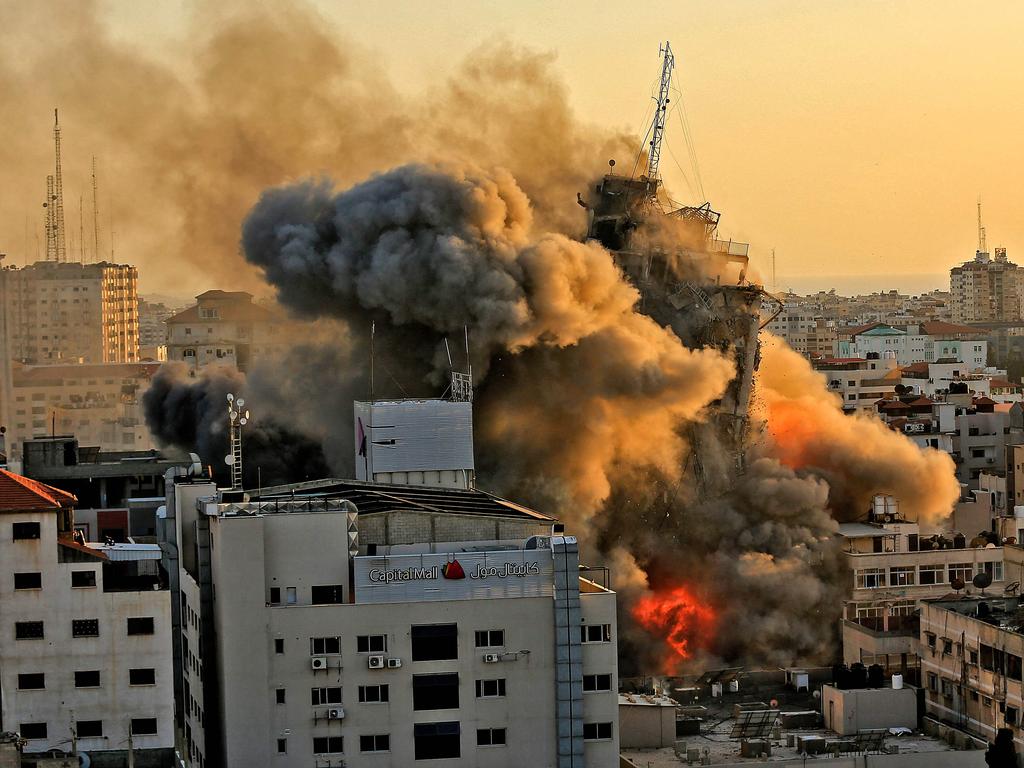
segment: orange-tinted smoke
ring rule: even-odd
[[[653,635],[663,638],[669,650],[663,661],[663,673],[676,674],[684,662],[691,658],[696,651],[708,648],[714,636],[716,620],[715,611],[688,586],[680,585],[667,589],[645,593],[632,607],[632,614],[639,624]]]
[[[809,362],[777,337],[762,333],[762,358],[757,381],[757,401],[763,410],[775,455],[789,467],[817,474],[828,481],[830,488],[830,506],[834,516],[841,520],[856,520],[867,511],[874,494],[891,494],[899,500],[901,511],[911,519],[935,523],[949,515],[960,494],[953,461],[947,453],[934,449],[920,447],[907,437],[890,429],[873,415],[845,415],[838,399],[828,391],[824,376],[813,370]]]

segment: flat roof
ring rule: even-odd
[[[884,535],[895,535],[895,532],[887,531],[881,528],[863,523],[841,523],[838,527],[838,535],[849,538],[872,537]]]
[[[556,519],[506,499],[479,489],[461,489],[430,486],[386,484],[337,479],[324,479],[261,489],[258,495],[249,490],[251,501],[287,501],[313,497],[320,497],[351,501],[361,515],[401,510],[408,510],[435,513],[485,515],[526,518],[540,521],[556,522]]]

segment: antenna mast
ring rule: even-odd
[[[981,200],[980,195],[977,204],[978,237],[978,249],[979,253],[987,252],[986,241],[986,230],[982,223]]]
[[[55,210],[54,177],[52,174],[46,176],[46,183],[47,189],[46,196],[46,200],[43,205],[45,210],[44,215],[44,229],[46,237],[46,261],[56,261],[57,250],[56,245]]]
[[[667,40],[663,46],[659,46],[659,54],[663,54],[663,63],[656,109],[654,115],[650,133],[649,152],[646,176],[651,180],[657,179],[669,99],[669,90],[672,72],[675,64],[674,57],[669,43]]]
[[[230,434],[230,452],[225,458],[225,463],[229,465],[231,472],[231,490],[242,490],[242,427],[248,423],[250,416],[248,409],[243,410],[246,401],[240,397],[236,399],[232,393],[228,393],[227,397]]]
[[[96,160],[95,154],[92,158],[92,191],[93,215],[94,237],[94,261],[100,262],[99,236],[98,187],[97,183]]]
[[[56,261],[65,262],[67,258],[66,252],[65,229],[62,184],[61,155],[61,133],[58,116],[58,110],[54,109],[55,122],[54,127],[55,158],[54,193],[53,201],[54,213],[53,217]]]

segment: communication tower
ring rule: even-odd
[[[244,410],[245,400],[241,398],[236,398],[232,393],[228,393],[227,398],[230,435],[230,452],[225,458],[225,462],[231,469],[231,490],[242,490],[242,427],[248,423],[250,415],[248,410]]]
[[[55,261],[63,262],[67,260],[66,250],[65,227],[63,200],[61,158],[61,131],[58,116],[58,110],[54,109],[55,122],[54,127],[55,161],[54,188],[51,203],[53,210],[53,216]]]

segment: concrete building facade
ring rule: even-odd
[[[174,726],[173,718],[170,596],[157,545],[90,545],[74,533],[74,497],[58,489],[0,470],[0,601],[5,619],[0,639],[0,700],[4,730],[17,731],[27,742],[25,754],[82,752],[125,759],[130,746],[137,765],[170,766],[173,761]]]
[[[6,348],[11,358],[30,365],[62,363],[131,363],[139,360],[139,330],[137,288],[138,272],[135,266],[102,262],[94,264],[40,262],[20,269],[0,269],[0,307],[8,315]]]
[[[952,319],[954,323],[995,322],[1012,322],[1021,319],[1020,285],[1022,278],[1019,266],[1008,261],[1005,248],[996,248],[994,258],[990,258],[990,253],[978,250],[973,260],[951,269],[950,276]]]

